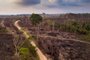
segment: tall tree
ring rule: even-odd
[[[30,18],[31,21],[34,26],[38,28],[34,30],[38,31],[36,32],[37,34],[37,38],[38,40],[39,28],[40,22],[42,22],[42,16],[41,16],[38,14],[32,14]]]
[[[42,16],[41,16],[38,14],[32,14],[30,18],[31,21],[34,26],[38,25],[42,20]]]

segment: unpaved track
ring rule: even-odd
[[[47,60],[47,58],[42,52],[36,45],[33,41],[29,42],[33,45],[32,46],[36,47],[36,51],[40,59],[41,60]],[[22,30],[18,23],[21,21],[19,20],[17,20],[14,24],[14,26],[18,28],[18,30],[22,31],[20,30]],[[22,32],[26,34],[24,34],[26,37],[27,39],[29,37],[27,33],[26,32]]]
[[[47,58],[42,52],[36,45],[33,41],[31,42],[30,42],[35,48],[36,46],[36,51],[40,59],[41,60],[49,60]],[[72,40],[76,42],[80,42],[90,44],[89,42],[81,41],[82,40],[71,39],[61,38],[55,37],[44,35],[39,35],[37,36],[46,38],[48,37],[54,39],[67,40]],[[21,30],[21,28],[18,23],[19,22],[21,21],[19,20],[17,21],[16,21],[14,25],[20,30]],[[27,37],[28,37],[28,34],[23,34]],[[24,33],[25,33],[25,32],[24,31]]]

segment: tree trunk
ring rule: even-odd
[[[37,39],[38,41],[39,35],[38,37],[39,33],[39,25],[37,25],[37,31],[36,36],[37,34]]]

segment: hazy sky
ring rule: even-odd
[[[0,0],[0,14],[22,14],[37,13],[43,13],[43,12],[51,14],[62,13],[90,13],[90,0]]]

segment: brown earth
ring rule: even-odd
[[[37,42],[36,42],[39,47],[44,53],[45,54],[47,54],[45,55],[49,58],[47,59],[56,60],[90,60],[90,56],[89,58],[90,54],[90,44],[82,42],[70,40],[64,40],[60,39],[62,40],[58,39],[44,38],[39,38]]]
[[[13,56],[14,56],[15,51],[15,47],[13,41],[14,37],[10,34],[0,34],[0,60],[14,60]]]

